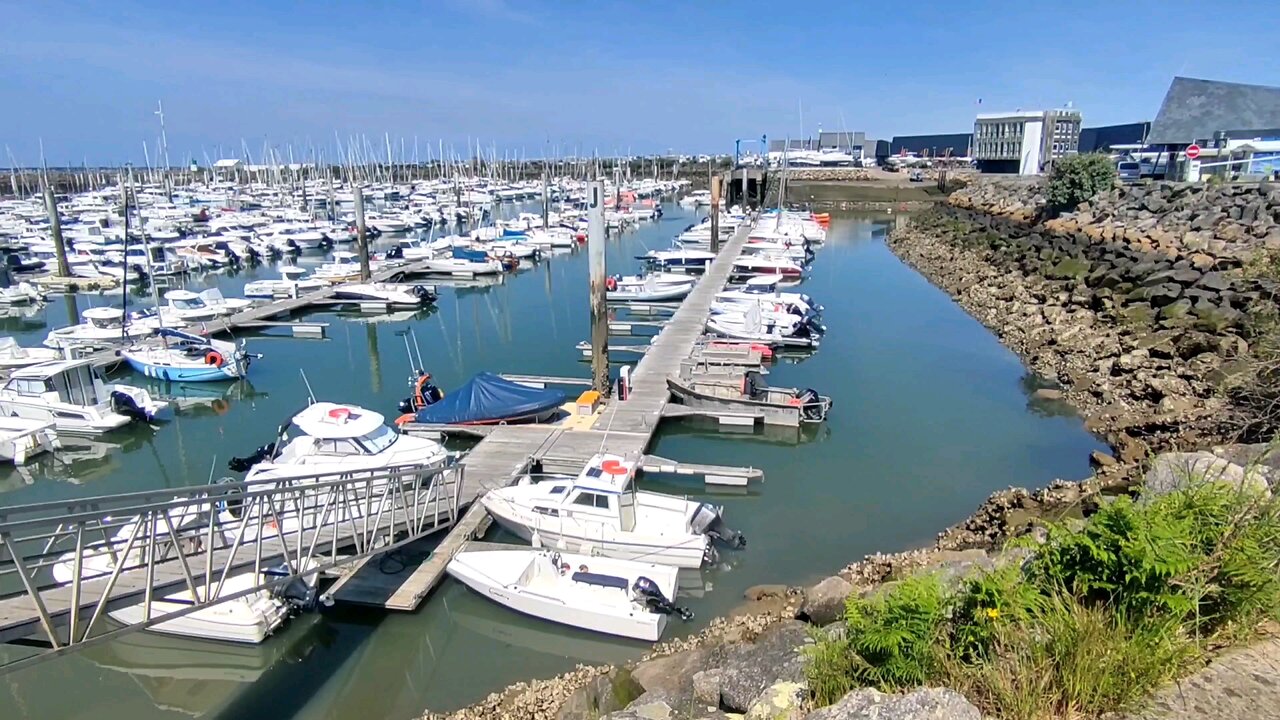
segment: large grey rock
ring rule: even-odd
[[[767,688],[780,681],[800,682],[804,676],[805,659],[803,649],[809,642],[807,624],[797,621],[774,623],[764,631],[754,643],[737,645],[726,648],[721,666],[721,705],[731,711],[746,712]]]
[[[981,713],[959,693],[950,689],[925,688],[905,695],[888,695],[873,689],[865,688],[850,692],[837,703],[809,714],[804,720],[981,720]]]
[[[614,668],[607,673],[600,675],[568,697],[558,710],[556,716],[557,720],[594,720],[602,715],[621,710],[642,694],[643,689],[632,677],[630,672],[624,669]]]
[[[1277,669],[1280,665],[1280,641],[1268,640],[1243,649],[1231,651],[1217,658],[1206,667],[1155,692],[1140,712],[1127,716],[1128,720],[1280,720],[1280,681],[1277,677]]]
[[[604,716],[601,720],[672,720],[678,716],[670,705],[660,701],[643,703],[638,702],[627,708]]]
[[[718,707],[720,700],[722,670],[718,669],[699,671],[692,676],[692,693],[694,701],[713,707]]]
[[[631,677],[641,685],[646,693],[656,693],[667,699],[677,700],[693,696],[692,679],[695,674],[713,665],[714,650],[710,647],[703,646],[644,661],[631,670]]]
[[[766,689],[746,713],[744,720],[797,720],[802,716],[801,707],[806,687],[802,684],[790,681],[781,681]]]
[[[1249,492],[1267,495],[1270,490],[1264,474],[1259,468],[1244,468],[1208,452],[1174,452],[1157,455],[1144,479],[1143,495],[1154,497],[1206,482],[1218,482]]]
[[[849,582],[838,576],[832,576],[805,590],[805,599],[801,609],[801,615],[811,623],[822,626],[829,624],[843,617],[846,600],[853,590],[853,586]]]

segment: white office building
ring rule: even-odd
[[[983,172],[1031,175],[1047,171],[1054,159],[1078,152],[1082,117],[1079,112],[1071,109],[1056,109],[1044,111],[1018,111],[1010,113],[979,114],[975,120],[973,142],[973,156]]]

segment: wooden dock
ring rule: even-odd
[[[499,426],[485,433],[478,445],[465,457],[461,503],[472,505],[422,564],[395,574],[382,573],[375,558],[340,580],[330,594],[335,601],[371,605],[397,610],[414,610],[443,579],[448,562],[467,543],[480,538],[491,523],[477,499],[486,490],[511,485],[534,465],[546,472],[578,473],[593,455],[604,452],[635,456],[645,455],[670,398],[666,380],[696,349],[716,294],[723,289],[751,229],[747,225],[726,242],[697,285],[655,336],[632,374],[630,395],[625,401],[611,401],[588,428],[564,428],[556,426]],[[642,466],[647,471],[706,475],[710,482],[739,485],[762,476],[759,470],[683,464],[655,457],[646,458]]]

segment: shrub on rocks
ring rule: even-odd
[[[1061,158],[1055,162],[1046,187],[1046,195],[1050,209],[1057,211],[1070,209],[1092,198],[1099,193],[1112,187],[1116,178],[1115,166],[1108,156],[1100,154],[1082,154]]]
[[[915,575],[886,590],[847,601],[844,633],[822,633],[810,653],[807,677],[815,705],[838,703],[853,689],[867,685],[892,693],[930,685],[958,688],[987,715],[1012,719],[1092,717],[1129,709],[1160,684],[1181,674],[1204,649],[1241,641],[1280,610],[1280,503],[1265,493],[1242,492],[1238,486],[1216,482],[1193,482],[1136,503],[1124,497],[1103,505],[1088,521],[1053,526],[1041,544],[1026,540],[1023,562],[1003,564],[950,590],[934,575]]]

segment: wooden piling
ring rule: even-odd
[[[712,177],[710,186],[711,194],[710,216],[711,218],[711,233],[710,252],[718,254],[720,246],[719,225],[721,186],[721,177],[717,175]]]
[[[65,246],[56,199],[52,188],[47,186],[44,189],[44,197],[50,225],[50,231],[55,248],[57,267],[57,273],[59,277],[71,277]]]
[[[354,189],[354,204],[358,235],[357,240],[360,263],[360,276],[361,282],[368,282],[371,276],[366,225],[364,208],[363,187],[356,185]]]
[[[542,179],[542,209],[541,214],[542,228],[545,232],[549,227],[549,189],[548,185],[549,181],[548,174],[544,168]]]
[[[604,187],[601,181],[592,181],[589,188],[588,223],[589,289],[590,294],[592,365],[592,387],[604,397],[609,394],[608,335],[606,281],[604,201]]]

